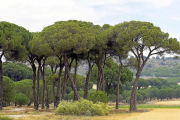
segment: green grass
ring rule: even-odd
[[[139,104],[138,106],[137,104],[137,109],[140,108],[173,108],[180,109],[180,105],[159,105],[145,104]],[[119,106],[119,108],[128,109],[129,109],[129,105],[122,105],[124,106]]]
[[[0,116],[0,120],[13,120],[13,119],[7,116]]]

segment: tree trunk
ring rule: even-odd
[[[33,72],[33,90],[34,104],[34,109],[37,110],[37,108],[35,107],[37,107],[36,103],[37,105],[36,94],[36,66],[34,65],[32,66]]]
[[[36,67],[34,63],[35,61],[30,55],[29,57],[29,61],[31,65],[33,72],[33,91],[34,105],[34,109],[37,110],[38,110],[37,105],[36,94],[37,96],[36,91]]]
[[[37,91],[36,102],[37,102],[36,106],[36,110],[38,110],[39,106],[39,99],[40,91],[40,87],[39,82],[40,78],[41,64],[38,60],[38,67],[37,80]]]
[[[64,78],[63,83],[62,96],[62,100],[64,100],[65,99],[66,89],[68,77],[67,74],[67,69],[65,69]]]
[[[76,55],[75,66],[74,79],[74,83],[76,87],[76,81],[77,69],[77,63],[78,65],[77,61],[77,57]],[[76,97],[75,95],[75,91],[74,93],[74,101],[78,99]]]
[[[97,86],[97,90],[98,92],[101,88],[102,86],[102,91],[105,91],[104,79],[104,75],[102,63],[103,63],[103,58],[105,54],[104,50],[103,52],[98,54],[98,59],[96,60],[96,64],[98,68],[98,77]]]
[[[2,62],[2,56],[1,54],[0,61],[0,110],[4,109],[3,108],[3,75]]]
[[[67,70],[68,79],[69,78],[73,89],[76,97],[78,101],[80,99],[79,95],[77,91],[76,85],[74,83],[73,78],[72,80],[69,68],[68,59],[66,53],[64,56],[65,69]]]
[[[53,95],[54,107],[54,109],[56,105],[56,101],[55,88],[55,81],[53,81],[52,84]]]
[[[59,107],[58,106],[60,102],[61,86],[61,77],[64,66],[65,65],[63,65],[60,63],[59,75],[57,88],[56,99],[56,103],[55,107]]]
[[[45,80],[44,75],[45,63],[45,59],[43,59],[43,64],[41,70],[41,74],[43,83],[42,94],[42,98],[41,109],[44,109],[45,95]]]
[[[120,64],[118,76],[117,89],[116,102],[116,109],[120,108],[119,107],[119,88],[121,75],[122,67],[122,60],[120,56],[119,55],[119,60]]]
[[[101,70],[102,80],[101,78],[102,91],[105,92],[105,87],[104,74],[103,67],[101,65]]]
[[[98,81],[97,81],[97,91],[99,91],[100,90],[100,82],[101,82],[101,71],[100,70],[99,67],[98,67]],[[98,66],[98,65],[97,65]]]
[[[85,86],[84,91],[84,99],[87,99],[88,95],[89,85],[90,78],[92,71],[93,64],[92,66],[91,63],[89,54],[88,52],[87,61],[88,59],[89,70],[87,75],[86,78]]]
[[[130,111],[137,111],[136,102],[136,96],[137,84],[139,79],[140,73],[140,71],[137,71],[136,76],[136,78],[134,82],[132,91],[130,101]]]
[[[47,85],[46,88],[46,109],[49,109],[49,91]]]
[[[97,91],[99,91],[102,87],[102,91],[105,91],[104,80],[104,74],[102,64],[100,61],[97,65],[98,67],[98,78],[97,87]]]

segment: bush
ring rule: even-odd
[[[29,100],[27,96],[25,94],[21,93],[17,94],[17,96],[15,98],[15,104],[17,104],[21,106],[27,104]]]
[[[132,97],[128,97],[124,100],[126,100],[126,103],[130,103],[130,98]]]
[[[142,102],[143,102],[143,95],[142,95],[139,93],[137,93],[136,98],[137,101]]]
[[[80,101],[72,102],[68,102],[64,101],[60,102],[60,103],[57,108],[55,112],[55,114],[61,115],[62,114],[68,115],[66,114],[74,115],[108,115],[109,113],[109,105],[101,102],[97,102],[96,104],[93,104],[92,101],[90,101],[83,99],[78,100]]]
[[[115,102],[116,100],[116,95],[114,94],[109,94],[108,97],[108,101]]]
[[[98,92],[95,91],[90,93],[89,92],[88,99],[89,100],[94,102],[92,103],[100,102],[107,103],[108,102],[108,98],[107,94],[101,91],[96,91]]]

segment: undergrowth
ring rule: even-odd
[[[13,120],[13,119],[7,116],[0,116],[0,120]]]
[[[83,115],[87,116],[100,115],[108,115],[109,113],[109,105],[101,102],[94,103],[91,101],[83,99],[78,100],[80,101],[71,102],[61,101],[58,107],[55,111],[55,114],[58,115]]]

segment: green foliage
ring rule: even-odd
[[[152,87],[156,87],[161,88],[161,86],[165,85],[169,86],[170,84],[166,79],[158,78],[151,78],[146,80],[150,83],[148,84],[152,86]]]
[[[132,69],[137,69],[138,65],[138,62],[136,58],[131,57],[127,59],[127,65]]]
[[[33,96],[33,87],[32,89],[33,83],[31,79],[26,79],[16,82],[14,82],[15,88],[16,95],[17,94],[22,93],[26,95],[31,102],[33,102],[34,101]]]
[[[107,93],[105,93],[101,91],[96,91],[98,92],[90,93],[89,92],[88,99],[89,100],[94,102],[92,103],[95,103],[99,101],[100,102],[107,103],[108,102],[108,98]]]
[[[139,90],[140,89],[143,87],[143,88],[147,88],[149,86],[149,82],[148,81],[141,78],[139,78],[137,86]]]
[[[3,106],[9,106],[11,101],[12,102],[13,102],[15,97],[15,88],[13,82],[9,77],[5,76],[3,76]]]
[[[8,60],[19,60],[28,57],[26,56],[27,50],[25,48],[25,46],[27,46],[29,41],[33,38],[32,37],[31,33],[24,28],[14,24],[2,21],[1,23],[0,21],[0,46],[1,50],[0,51],[3,52],[1,51],[5,52],[5,58]]]
[[[107,94],[114,94],[116,93],[116,89],[113,88],[116,88],[117,84],[117,80],[119,71],[119,66],[118,64],[113,62],[111,68],[110,68],[106,66],[105,65],[104,72],[105,88],[105,92],[106,90]],[[123,89],[122,84],[123,84],[126,84],[124,83],[132,81],[133,77],[133,73],[128,69],[129,68],[123,67],[121,73],[121,77],[120,82],[121,80],[120,88],[119,93],[122,93]],[[97,81],[98,77],[98,70],[97,66],[94,65],[92,72],[92,74],[90,78],[91,81],[93,82]]]
[[[157,91],[157,98],[162,100],[163,99],[167,98],[166,90],[165,89],[161,89]]]
[[[42,35],[42,33],[38,33],[33,37],[33,41],[32,39],[29,43],[30,52],[38,57],[38,58],[43,57],[48,57],[52,55],[53,53],[52,49],[51,48],[50,44],[49,44],[45,41],[41,35]]]
[[[162,66],[163,67],[158,67],[153,70],[155,74],[156,77],[162,76],[163,77],[168,77],[172,75],[172,70],[169,69],[169,68]]]
[[[16,95],[15,100],[15,104],[17,104],[21,106],[27,104],[29,100],[27,96],[25,94],[21,93],[20,93]]]
[[[71,91],[68,95],[68,99],[66,100],[73,100],[74,98],[74,91]],[[82,97],[83,97],[84,93],[84,91],[78,91],[79,96]]]
[[[19,81],[25,79],[31,79],[33,74],[31,68],[26,66],[26,65],[20,63],[4,62],[3,65],[3,75],[6,76],[7,76],[14,81]]]
[[[108,115],[109,113],[109,108],[108,104],[105,104],[101,102],[98,102],[94,104],[93,105],[92,101],[89,101],[81,98],[79,101],[71,102],[61,101],[59,105],[58,106],[58,107],[55,112],[55,114],[61,115],[62,114],[68,115],[66,114],[74,115]]]
[[[116,100],[116,95],[114,94],[109,94],[108,97],[108,101],[115,102]],[[121,94],[119,94],[119,102],[123,100],[123,98]]]
[[[67,21],[60,21],[56,22],[52,25],[44,28],[41,34],[40,35],[42,40],[47,43],[51,46],[53,46],[54,50],[56,55],[61,55],[59,54],[64,53],[67,51],[72,50],[72,52],[76,54],[85,53],[91,49],[93,45],[94,40],[94,36],[91,31],[90,28],[91,24],[84,24],[84,22],[80,21],[74,21],[71,20]]]
[[[15,90],[13,91],[17,94],[22,93],[26,95],[31,102],[32,102],[34,101],[33,96],[33,90],[32,85],[33,87],[33,81],[30,79],[25,79],[20,81],[14,82]],[[52,86],[50,85],[45,86],[48,87],[49,97],[49,102],[52,102],[53,100],[52,90]],[[41,96],[42,96],[42,80],[40,80],[40,95]],[[40,99],[40,103],[41,101],[41,97],[40,96]]]
[[[14,119],[7,116],[4,116],[0,115],[0,120],[12,120]]]
[[[143,102],[143,96],[141,94],[137,93],[136,96],[136,100],[139,102]]]
[[[108,97],[108,101],[115,102],[116,100],[116,95],[114,94],[109,94]]]
[[[180,77],[171,77],[166,79],[169,84],[174,85],[178,85],[176,84],[180,81]]]
[[[84,76],[77,74],[76,77],[76,87],[78,88],[82,87],[83,83],[83,80],[86,78]],[[72,78],[74,78],[74,74],[71,74]],[[70,85],[70,80],[68,80],[68,84]]]
[[[142,101],[149,100],[150,96],[147,90],[148,89],[142,89],[137,91],[140,95],[144,96],[143,97]]]
[[[59,64],[59,60],[58,57],[51,56],[46,59],[46,64],[54,67],[55,66]]]

